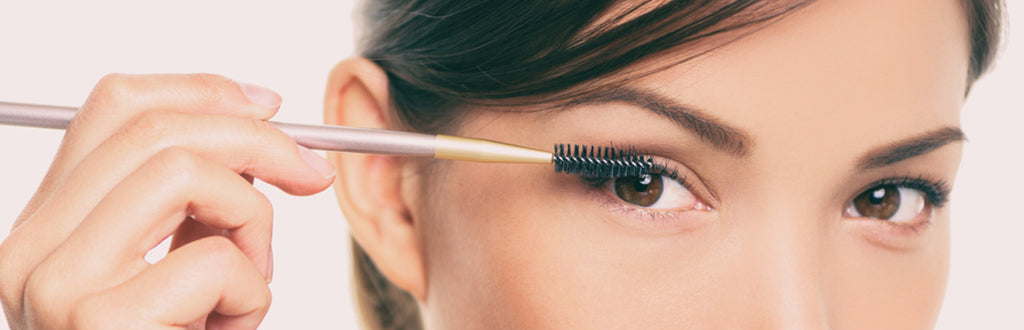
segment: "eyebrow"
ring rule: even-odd
[[[648,110],[673,121],[683,128],[688,130],[695,134],[704,142],[720,150],[738,157],[746,156],[753,144],[753,140],[750,135],[737,128],[731,126],[698,109],[680,104],[673,100],[661,95],[650,92],[624,87],[619,87],[585,96],[570,103],[568,107],[583,104],[597,103],[622,102]]]
[[[964,134],[959,128],[949,126],[937,129],[912,137],[895,142],[889,145],[879,147],[865,153],[857,163],[857,167],[860,171],[864,171],[883,167],[914,157],[922,155],[932,151],[950,143],[967,140]]]

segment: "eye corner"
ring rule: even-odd
[[[926,232],[935,220],[936,212],[947,200],[948,188],[944,181],[929,179],[922,176],[906,176],[881,179],[871,183],[860,190],[845,203],[841,213],[845,223],[854,223],[873,239],[889,242],[899,239],[918,236]]]

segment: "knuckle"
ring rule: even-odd
[[[131,75],[119,73],[110,73],[103,76],[96,84],[97,88],[110,87],[124,86],[130,79]]]
[[[269,122],[263,120],[253,119],[246,119],[247,125],[246,129],[250,132],[250,137],[255,144],[265,146],[288,146],[290,149],[295,144],[294,140],[279,129]]]
[[[45,269],[39,269],[28,278],[23,295],[23,303],[25,309],[36,315],[49,315],[55,311],[50,310],[55,307],[56,303],[64,300],[64,295],[68,292],[59,284],[62,282],[48,275]]]
[[[170,126],[174,120],[173,115],[169,113],[154,111],[145,112],[137,116],[123,127],[120,135],[130,141],[141,143],[154,143],[160,140],[171,132]]]
[[[100,79],[94,87],[89,99],[90,102],[105,105],[118,104],[124,102],[125,91],[129,90],[133,84],[135,79],[131,75],[115,73],[111,73],[106,75]]]
[[[234,216],[228,217],[221,219],[228,228],[238,228],[245,225],[254,223],[258,226],[272,226],[273,210],[270,200],[263,194],[253,188],[249,191],[248,196],[244,196],[246,203],[246,207]]]
[[[8,261],[13,260],[15,256],[12,245],[12,238],[9,238],[1,243],[0,244],[0,260]],[[9,283],[3,280],[10,276],[14,271],[13,267],[11,262],[0,262],[0,283]],[[1,290],[4,286],[0,286]]]
[[[215,235],[206,237],[195,242],[192,244],[197,244],[196,248],[204,251],[203,256],[204,260],[200,261],[200,264],[204,264],[210,269],[243,269],[251,267],[251,262],[232,240],[224,236]]]
[[[232,270],[241,269],[245,269],[245,267],[252,267],[251,262],[237,246],[228,237],[217,235],[205,237],[190,244],[195,244],[196,249],[203,252],[197,261],[197,265],[202,265],[206,269]]]
[[[12,249],[9,245],[8,241],[0,245],[0,260],[4,260],[8,262],[0,262],[0,282],[5,284],[0,286],[0,301],[6,307],[20,305],[21,297],[21,288],[20,277],[21,271],[14,263],[9,261],[13,259]]]
[[[267,226],[272,228],[273,220],[273,207],[270,200],[265,195],[252,188],[250,196],[247,200],[245,213],[238,217],[232,217],[229,224],[233,229],[244,225],[247,223],[253,223],[260,227]]]
[[[160,151],[151,158],[145,165],[151,169],[150,174],[154,177],[150,179],[159,181],[161,186],[171,190],[180,190],[187,189],[198,176],[198,172],[202,170],[203,165],[200,157],[185,149],[180,147],[170,147]]]
[[[225,93],[229,86],[233,86],[233,82],[229,79],[220,75],[204,73],[185,74],[185,78],[189,83],[191,95],[203,106],[210,106],[221,103],[225,98]]]
[[[254,191],[256,201],[252,205],[256,211],[256,215],[261,219],[268,219],[272,218],[273,214],[273,206],[269,198],[265,195],[257,191]]]
[[[269,150],[285,147],[292,148],[295,143],[292,139],[270,123],[266,121],[255,119],[245,119],[241,129],[246,139],[256,146],[264,146],[264,148],[253,148],[248,151],[246,155],[243,171],[252,166],[262,157],[266,157],[268,149]]]
[[[191,244],[197,244],[197,248],[205,252],[204,255],[208,260],[206,261],[218,264],[222,264],[226,261],[232,262],[242,253],[231,240],[223,236],[215,235],[203,238]]]
[[[251,134],[254,138],[259,139],[255,142],[264,143],[278,142],[283,138],[289,138],[281,131],[267,121],[256,119],[246,119],[247,127],[245,127]]]
[[[130,104],[130,90],[135,82],[136,78],[130,75],[113,73],[104,76],[97,82],[84,104],[72,119],[67,128],[70,132],[76,130],[82,125],[82,122],[90,121],[94,117],[104,117],[98,114],[111,109],[123,108],[125,105]]]
[[[204,85],[220,87],[232,83],[232,80],[228,78],[221,75],[208,73],[191,73],[185,75],[186,78],[197,83],[197,84]]]
[[[261,300],[261,304],[259,309],[262,313],[266,313],[271,305],[272,301],[272,294],[268,285],[263,285],[260,290],[261,292],[260,296]]]
[[[111,73],[103,76],[97,83],[94,88],[94,90],[101,91],[108,91],[121,90],[131,85],[132,76],[127,74],[115,73]]]
[[[153,158],[153,163],[161,165],[161,167],[174,172],[183,172],[190,173],[201,168],[201,162],[200,157],[181,147],[169,147],[158,152]]]

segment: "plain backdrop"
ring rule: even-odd
[[[285,99],[276,120],[320,124],[323,91],[328,71],[340,60],[352,55],[354,42],[353,1],[102,1],[7,1],[0,5],[0,101],[79,106],[98,79],[107,73],[210,72],[274,89]],[[963,127],[969,138],[952,200],[953,228],[952,266],[946,300],[937,328],[943,329],[1024,329],[1024,202],[1024,158],[1021,154],[1024,137],[1024,48],[1024,28],[1013,26],[994,70],[975,86],[963,111]],[[260,183],[256,184],[274,203],[275,278],[271,286],[275,301],[262,327],[269,329],[332,328],[356,328],[352,302],[347,226],[330,190],[310,197],[294,197]],[[62,131],[0,126],[0,239],[6,238],[9,228],[43,176],[61,139]],[[1024,10],[1021,0],[1008,0],[1012,21],[1023,22],[1024,16],[1013,10]]]

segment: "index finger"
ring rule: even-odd
[[[137,75],[110,74],[101,79],[94,88],[88,99],[69,124],[59,150],[49,170],[39,188],[14,225],[15,228],[44,202],[82,159],[129,121],[144,112],[159,110],[192,113],[222,114],[257,119],[268,119],[276,113],[281,101],[280,96],[270,90],[257,86],[235,82],[225,77],[211,74],[183,74]]]

